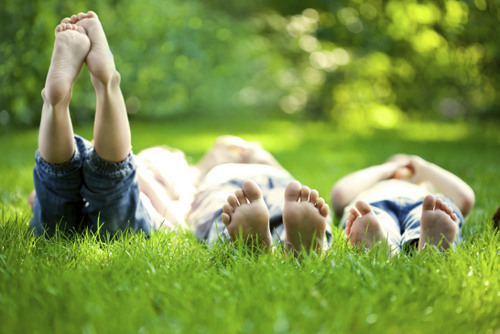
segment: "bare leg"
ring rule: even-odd
[[[120,76],[115,67],[113,56],[110,49],[102,26],[97,16],[94,12],[90,11],[87,13],[80,13],[69,18],[63,19],[63,23],[71,22],[84,29],[89,37],[91,45],[90,51],[85,60],[91,74],[91,79],[97,94],[96,112],[94,128],[94,141],[95,151],[102,159],[113,162],[118,162],[124,160],[130,152],[131,144],[131,137],[127,113],[123,96],[120,87]]]
[[[292,253],[296,256],[304,249],[307,254],[311,250],[320,255],[322,251],[327,221],[326,220],[329,210],[328,206],[322,198],[319,198],[319,193],[315,190],[310,190],[307,186],[301,187],[300,183],[292,180],[285,190],[285,203],[283,215],[283,219],[286,234],[285,241],[285,250],[288,255]]]
[[[90,49],[90,42],[83,28],[70,23],[62,23],[55,28],[56,39],[50,66],[46,81],[45,87],[42,91],[43,104],[39,136],[39,150],[43,159],[50,163],[59,164],[70,160],[74,153],[74,137],[69,110],[69,104],[72,93],[72,86],[78,75],[85,59]]]
[[[354,204],[356,208],[352,208],[347,222],[345,232],[348,237],[351,244],[360,248],[371,249],[374,245],[380,241],[384,244],[388,246],[391,253],[396,251],[391,242],[387,237],[386,233],[380,224],[375,213],[374,213],[369,204],[363,201],[359,201]]]
[[[419,251],[429,244],[435,246],[439,246],[441,250],[448,249],[455,239],[457,231],[457,216],[450,207],[440,199],[436,199],[435,195],[427,195],[423,202],[421,220],[421,230],[419,244]]]
[[[272,251],[272,238],[269,227],[269,211],[263,199],[261,190],[256,183],[250,180],[246,180],[243,184],[241,189],[236,191],[234,196],[232,195],[228,197],[228,204],[223,205],[223,210],[222,219],[233,241],[241,238],[250,244],[258,246],[267,251]]]

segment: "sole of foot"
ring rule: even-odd
[[[433,195],[427,195],[424,200],[422,205],[421,226],[421,230],[419,242],[419,251],[426,247],[428,245],[439,247],[440,250],[448,249],[454,241],[457,233],[458,228],[457,224],[458,220],[452,209],[441,199],[437,198]]]
[[[376,215],[373,211],[369,204],[363,201],[359,201],[355,203],[355,207],[351,209],[346,225],[345,233],[348,238],[352,246],[362,249],[370,249],[375,245],[381,241],[384,245],[388,246],[388,251],[392,253],[394,249],[387,238],[384,231],[379,222]]]
[[[96,13],[92,11],[85,13],[81,12],[68,18],[63,19],[61,23],[71,23],[83,28],[90,39],[91,46],[90,51],[87,56],[85,62],[91,74],[92,81],[95,83],[108,84],[117,74],[113,56],[108,43],[105,33]]]
[[[51,62],[46,81],[45,87],[42,93],[43,98],[51,105],[56,105],[60,103],[69,103],[71,96],[72,87],[90,50],[90,41],[83,28],[73,24],[63,23],[56,27],[55,32],[56,37]]]
[[[324,199],[320,198],[317,190],[312,190],[296,181],[292,181],[288,185],[285,191],[285,202],[283,216],[286,234],[285,241],[285,249],[287,256],[292,254],[296,257],[302,254],[307,254],[312,250],[318,255],[322,253],[329,208]]]
[[[229,196],[227,200],[228,203],[223,206],[222,220],[226,227],[233,242],[240,239],[253,246],[257,246],[267,251],[272,251],[272,239],[269,227],[269,211],[263,199],[262,191],[256,183],[250,180],[245,180],[241,189],[237,190],[234,195]]]

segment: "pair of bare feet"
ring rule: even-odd
[[[54,164],[60,164],[70,160],[74,153],[74,137],[69,108],[73,85],[84,63],[88,66],[96,93],[96,110],[94,126],[94,150],[102,159],[112,162],[118,162],[123,160],[130,154],[131,136],[125,104],[120,87],[120,76],[116,69],[113,57],[100,21],[93,11],[64,18],[55,30],[55,42],[51,62],[42,96],[44,101],[39,134],[39,150],[42,157],[45,161]]]
[[[297,256],[303,252],[308,253],[312,251],[321,254],[326,227],[329,208],[325,201],[321,198],[316,190],[312,190],[296,181],[291,181],[284,192],[285,200],[283,215],[283,222],[285,226],[285,238],[284,245],[286,254]],[[237,190],[234,195],[228,196],[227,203],[223,207],[222,219],[233,241],[241,238],[252,245],[257,245],[268,251],[272,251],[273,242],[270,231],[269,222],[269,211],[264,201],[262,192],[256,183],[247,179],[243,184],[241,189]]]
[[[435,195],[427,195],[424,200],[422,206],[421,223],[420,227],[421,231],[418,246],[419,251],[423,249],[429,245],[438,247],[441,249],[448,249],[455,239],[458,228],[457,225],[458,220],[456,215],[450,207],[440,199],[436,199]],[[369,204],[363,201],[359,201],[355,203],[355,208],[351,209],[346,225],[345,233],[352,245],[362,248],[370,249],[379,242],[387,246],[389,251],[393,252],[397,249],[387,237],[387,235]]]
[[[103,84],[110,82],[116,71],[113,58],[102,26],[97,16],[94,12],[90,11],[87,13],[79,13],[68,18],[64,18],[55,30],[55,34],[56,38],[50,66],[43,95],[53,105],[63,102],[69,102],[71,95],[71,89],[81,69],[84,62],[85,62],[90,71],[92,80],[95,85],[100,83]]]

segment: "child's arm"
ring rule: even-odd
[[[453,200],[464,216],[468,215],[475,202],[475,197],[474,192],[469,185],[457,176],[446,170],[417,156],[412,156],[408,165],[408,167],[414,170],[414,174],[410,181],[417,183],[420,183],[424,181],[429,181],[445,195]]]
[[[366,168],[347,175],[336,182],[332,190],[331,195],[332,206],[336,215],[340,217],[342,214],[344,209],[358,194],[367,189],[379,181],[391,178],[399,168],[405,165],[404,163],[390,162],[385,162],[387,163]]]

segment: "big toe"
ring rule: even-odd
[[[369,204],[363,201],[357,201],[355,204],[355,205],[357,209],[363,216],[371,212],[372,210]]]
[[[253,181],[251,180],[247,180],[243,182],[242,188],[247,199],[251,202],[262,198],[262,192],[258,185]]]
[[[293,181],[288,184],[284,194],[286,202],[287,201],[298,201],[298,200],[300,196],[301,184],[297,181]]]
[[[424,210],[428,210],[426,211],[432,210],[434,209],[436,202],[436,198],[434,195],[430,194],[425,197],[422,205],[423,209]]]

